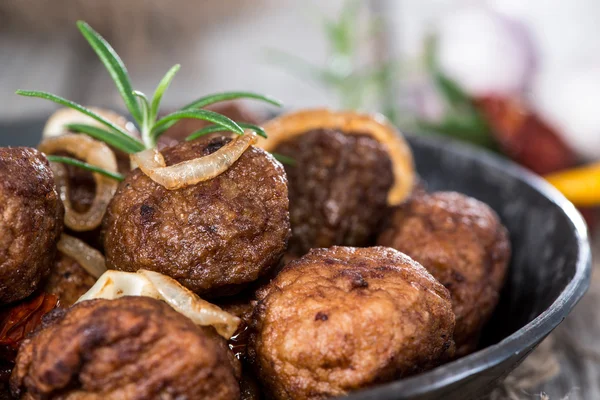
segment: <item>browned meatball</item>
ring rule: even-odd
[[[56,244],[62,232],[63,226],[64,208],[55,187],[54,178],[48,162],[41,152],[31,148],[20,147],[16,148],[0,148],[0,212],[0,304],[12,302],[26,297],[34,291],[48,274],[56,251]]]
[[[452,354],[454,319],[448,291],[421,266],[405,255],[393,249],[382,247],[361,248],[333,247],[329,249],[316,249],[286,266],[265,291],[254,312],[254,319],[249,346],[249,355],[265,388],[277,399],[318,399],[345,394],[350,391],[411,374],[434,367]]]
[[[168,190],[153,181],[137,168],[120,185],[108,208],[104,223],[105,231],[105,251],[109,268],[132,272],[142,268],[159,272],[170,276],[197,293],[207,296],[216,296],[236,293],[246,284],[265,274],[278,263],[285,249],[290,234],[286,177],[282,166],[263,150],[251,146],[228,171],[210,180],[180,190]],[[183,143],[163,151],[167,165],[209,154],[219,149],[228,139],[222,137]]]
[[[384,147],[372,137],[365,135],[349,135],[333,130],[314,130],[298,136],[279,145],[274,151],[295,159],[295,164],[285,166],[289,181],[290,213],[292,232],[288,252],[293,256],[301,256],[312,248],[329,247],[333,245],[364,246],[373,243],[377,227],[385,211],[387,203],[387,195],[394,181],[391,162]]]
[[[95,284],[96,279],[91,275],[76,261],[70,257],[58,251],[56,259],[50,273],[46,281],[44,291],[58,296],[60,307],[68,308],[72,305]]]
[[[487,322],[496,306],[510,256],[510,245],[507,233],[495,212],[482,202],[461,194],[452,192],[438,192],[431,194],[423,194],[415,197],[394,212],[390,225],[379,237],[378,244],[392,247],[405,253],[419,262],[450,291],[456,319],[456,327],[454,335],[457,347],[457,357],[475,351],[482,326]]]
[[[202,328],[194,325],[192,321],[170,308],[166,303],[145,297],[125,297],[115,300],[92,300],[81,302],[66,310],[55,311],[51,318],[46,318],[45,326],[21,345],[10,383],[13,396],[27,396],[31,399],[174,399],[178,398],[197,399],[238,399],[240,395],[238,382],[224,346],[218,342],[211,328]]]

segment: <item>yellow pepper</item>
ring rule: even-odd
[[[582,206],[586,207],[595,206],[600,206],[600,163],[596,163],[585,166],[562,171],[548,175],[545,178],[568,198],[572,202],[577,206]]]

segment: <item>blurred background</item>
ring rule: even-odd
[[[226,90],[253,90],[282,99],[287,108],[326,106],[383,112],[405,132],[445,134],[502,153],[543,176],[600,160],[600,37],[597,33],[597,23],[600,19],[600,1],[592,0],[339,0],[303,2],[287,0],[207,0],[203,1],[115,0],[93,1],[81,0],[1,0],[0,13],[0,122],[48,115],[53,109],[52,103],[14,96],[16,88],[45,90],[84,104],[124,109],[120,99],[108,75],[74,25],[79,18],[87,21],[110,41],[128,66],[135,88],[150,93],[164,72],[176,62],[183,65],[165,99],[165,109],[174,108],[204,94]],[[553,183],[581,208],[590,224],[595,223],[590,207],[600,203],[600,168],[593,164],[583,172],[558,176]]]
[[[288,109],[324,106],[382,112],[408,134],[443,134],[504,155],[537,173],[545,176],[580,208],[592,229],[595,225],[600,192],[600,0],[331,0],[327,1],[251,0],[126,0],[0,0],[0,127],[3,132],[0,144],[14,144],[32,119],[42,122],[56,108],[50,102],[19,97],[13,93],[17,88],[49,91],[83,104],[125,110],[108,74],[75,27],[75,21],[82,18],[108,39],[127,65],[135,88],[151,93],[162,76],[175,62],[183,65],[164,99],[164,109],[173,109],[207,93],[229,90],[250,90],[272,95],[282,100]],[[546,350],[529,359],[522,370],[526,380],[512,375],[495,398],[534,398],[542,390],[558,394],[552,398],[599,398],[600,347],[593,329],[582,329],[599,321],[594,314],[600,291],[598,280],[592,281],[592,290],[574,315],[545,346]],[[274,111],[243,103],[249,111],[264,118]],[[572,350],[583,343],[585,348]]]

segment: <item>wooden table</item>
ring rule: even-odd
[[[596,232],[593,242],[594,267],[590,289],[573,311],[564,321],[515,372],[510,375],[501,387],[490,396],[490,400],[510,399],[589,400],[600,399],[600,317],[600,229]]]

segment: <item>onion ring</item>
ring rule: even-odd
[[[65,208],[65,225],[75,231],[87,231],[92,230],[99,226],[105,213],[108,204],[117,189],[118,182],[98,173],[92,173],[96,184],[96,194],[90,209],[83,213],[75,211],[69,198],[69,187],[67,170],[63,165],[56,163],[50,163],[54,172],[56,184]],[[115,155],[108,145],[84,135],[72,134],[67,134],[45,139],[39,145],[39,150],[47,154],[54,154],[60,152],[65,152],[88,163],[102,168],[111,172],[117,172],[117,164]]]
[[[218,334],[227,339],[231,338],[241,323],[240,319],[224,311],[219,307],[204,300],[168,276],[155,272],[141,269],[134,273],[110,270],[103,274],[89,291],[79,298],[77,302],[101,298],[110,300],[126,296],[142,296],[149,297],[164,301],[175,310],[189,318],[197,325],[214,327]]]
[[[175,190],[196,184],[203,181],[209,180],[223,173],[238,160],[241,155],[252,145],[256,143],[257,137],[255,133],[251,132],[246,132],[243,136],[238,136],[217,151],[209,155],[191,160],[185,161],[171,166],[167,166],[161,153],[155,148],[136,153],[131,155],[132,164],[136,164],[141,170],[155,182],[169,190]]]
[[[97,250],[91,247],[84,242],[76,238],[63,233],[57,244],[58,250],[76,261],[93,277],[98,278],[107,270],[104,256]]]
[[[69,124],[84,124],[94,126],[100,128],[106,128],[103,124],[88,116],[70,108],[61,108],[51,115],[43,128],[42,139],[59,136],[70,133],[65,127]],[[132,136],[137,136],[137,130],[134,124],[121,115],[112,111],[100,108],[92,107],[88,107],[88,109],[101,116],[132,134]]]
[[[270,152],[275,150],[280,143],[315,129],[336,129],[345,134],[369,135],[379,142],[385,147],[392,162],[395,181],[388,194],[388,205],[397,205],[401,203],[411,194],[416,182],[416,175],[413,158],[412,151],[402,134],[383,116],[379,114],[367,114],[351,111],[334,111],[327,109],[306,109],[282,115],[265,123],[263,127],[269,137],[259,142],[258,147]]]

